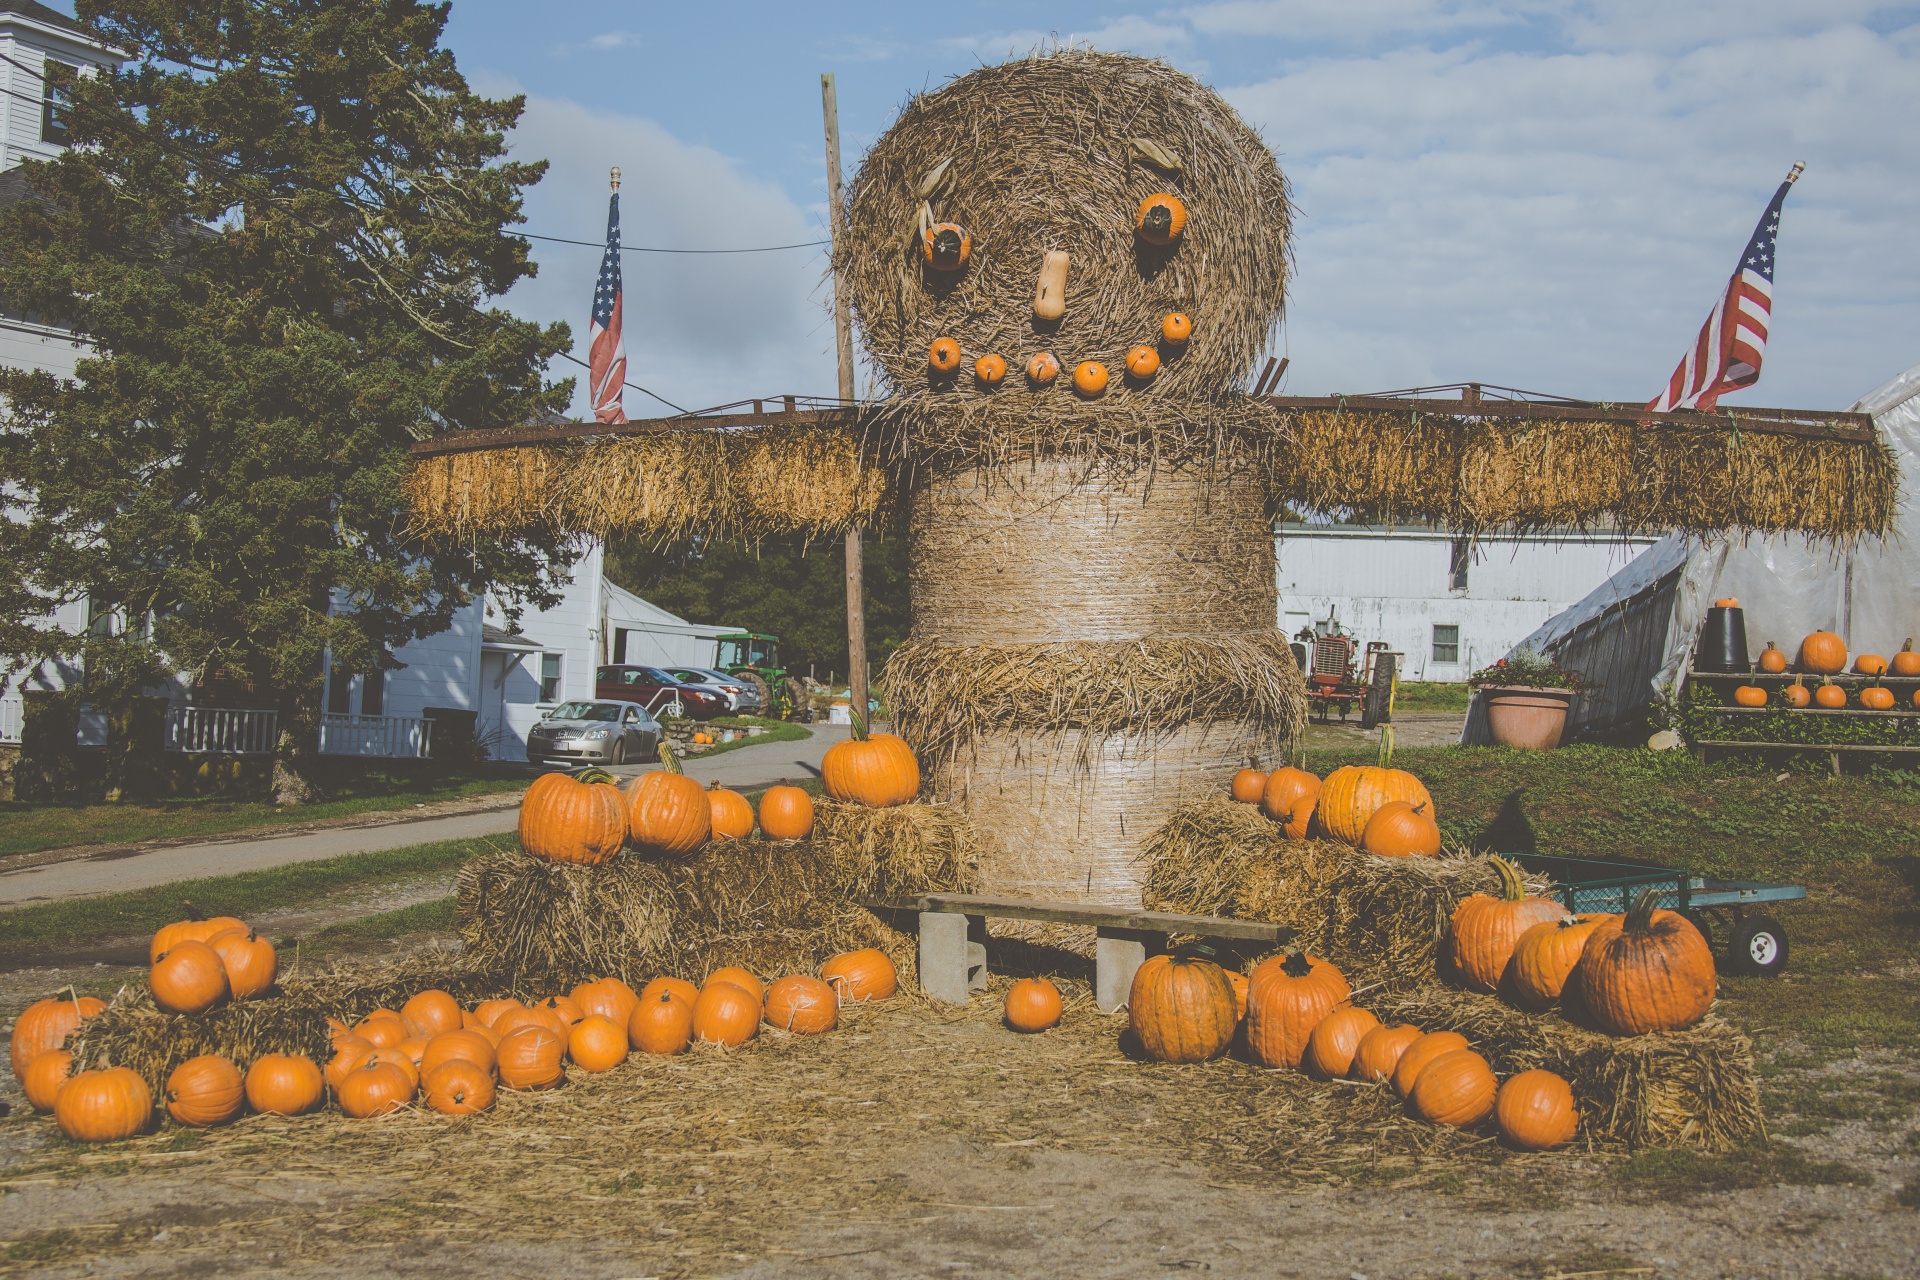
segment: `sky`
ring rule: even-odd
[[[1727,403],[1843,409],[1920,358],[1920,3],[1809,0],[1244,0],[1186,5],[806,3],[677,4],[600,0],[532,7],[519,0],[455,0],[446,41],[478,90],[528,95],[514,150],[553,166],[527,199],[527,231],[599,242],[604,237],[608,166],[623,168],[622,230],[629,246],[730,249],[825,239],[827,220],[819,74],[836,73],[847,175],[910,94],[1050,41],[1160,57],[1214,86],[1265,139],[1294,185],[1297,270],[1274,352],[1289,357],[1288,394],[1356,393],[1472,380],[1582,398],[1640,400],[1659,391],[1724,286],[1769,196],[1795,160],[1808,167],[1788,201],[1780,233],[1772,333],[1761,383]],[[823,249],[724,256],[624,255],[628,377],[688,409],[783,393],[834,395],[836,382]],[[522,315],[570,321],[581,358],[599,250],[538,243],[539,273],[505,300]],[[629,390],[630,417],[666,410]]]

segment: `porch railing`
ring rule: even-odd
[[[270,709],[242,709],[176,705],[169,707],[166,714],[163,742],[166,750],[191,753],[264,755],[274,753],[277,737],[277,712]]]
[[[322,719],[320,734],[320,750],[323,754],[404,758],[426,758],[431,752],[432,720],[415,717],[325,715]]]

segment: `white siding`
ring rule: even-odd
[[[82,42],[75,34],[17,13],[0,13],[0,90],[0,124],[0,169],[12,168],[24,159],[51,159],[62,151],[62,145],[42,138],[43,63],[50,58],[81,68],[111,65],[118,61],[99,48]]]

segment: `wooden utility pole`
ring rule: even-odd
[[[854,369],[849,300],[837,268],[837,256],[845,235],[845,217],[841,196],[841,165],[835,82],[832,72],[821,76],[831,236],[836,265],[833,275],[833,299],[838,368],[839,398],[843,405],[852,408],[855,398]],[[864,719],[868,703],[868,672],[864,609],[862,522],[855,521],[847,530],[845,548],[845,574],[849,659],[850,703]]]

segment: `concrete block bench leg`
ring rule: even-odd
[[[919,916],[919,964],[921,989],[932,998],[954,1004],[966,1005],[970,991],[984,988],[987,983],[987,968],[984,941],[974,941],[974,935],[984,936],[984,920],[952,912],[922,912]]]
[[[1135,974],[1149,954],[1149,946],[1164,945],[1162,935],[1138,931],[1101,927],[1096,930],[1096,1005],[1100,1012],[1112,1013],[1126,1006]]]

